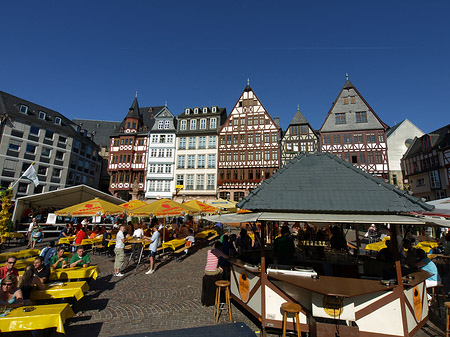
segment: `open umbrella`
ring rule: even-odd
[[[233,201],[219,198],[219,199],[211,201],[208,201],[207,203],[217,208],[231,212],[236,212],[237,208],[236,204],[238,203]]]
[[[137,200],[132,200],[128,202],[118,205],[125,208],[128,210],[133,210],[137,208],[142,207],[148,204],[143,201],[139,200],[135,199]]]
[[[196,209],[202,213],[215,213],[220,210],[219,209],[212,206],[204,203],[197,200],[192,200],[185,203],[183,204],[189,206]]]
[[[179,216],[185,213],[198,213],[200,212],[196,209],[187,205],[178,203],[169,199],[161,199],[146,205],[142,207],[134,209],[133,212],[135,216],[142,215],[147,215],[152,214],[159,217],[166,216]]]
[[[80,216],[91,216],[112,215],[116,215],[121,214],[126,211],[126,209],[118,205],[105,201],[101,199],[96,198],[59,210],[55,212],[56,215],[69,216],[79,217]]]

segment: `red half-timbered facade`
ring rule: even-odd
[[[130,200],[131,196],[135,198],[143,199],[145,194],[145,181],[146,165],[148,149],[148,137],[149,131],[154,122],[154,116],[155,112],[153,107],[145,108],[139,108],[136,97],[127,115],[118,128],[117,132],[110,136],[110,145],[108,171],[110,178],[110,185],[109,190],[112,194],[125,200]]]
[[[387,178],[389,173],[387,149],[387,142],[386,131],[388,127],[377,115],[354,86],[347,78],[345,84],[331,108],[320,130],[321,146],[322,152],[331,152],[367,172],[383,178]]]
[[[239,201],[253,189],[257,187],[261,181],[270,177],[280,166],[280,145],[281,129],[268,113],[248,84],[225,122],[219,130],[219,144],[218,151],[219,155],[218,168],[218,193],[221,198]]]

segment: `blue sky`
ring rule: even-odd
[[[450,94],[450,1],[296,1],[114,1],[17,1],[2,2],[0,69],[0,89],[60,112],[70,118],[78,118],[122,121],[137,92],[140,106],[164,105],[166,101],[172,113],[177,116],[187,107],[216,105],[227,108],[228,114],[244,89],[249,77],[251,86],[272,117],[279,116],[283,129],[287,128],[298,106],[314,128],[320,128],[348,73],[351,81],[383,121],[391,126],[407,117],[426,133],[450,123],[448,101]]]

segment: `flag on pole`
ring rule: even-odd
[[[24,178],[29,180],[33,182],[35,186],[39,186],[39,182],[37,174],[34,168],[34,167],[32,163],[27,170],[26,170],[22,176],[22,178]]]

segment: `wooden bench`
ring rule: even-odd
[[[95,256],[96,251],[97,252],[99,252],[99,250],[104,250],[106,253],[106,247],[101,243],[97,243],[92,246],[92,251]]]
[[[219,234],[216,234],[212,236],[208,238],[207,237],[208,244],[212,243],[213,241],[219,237]]]

